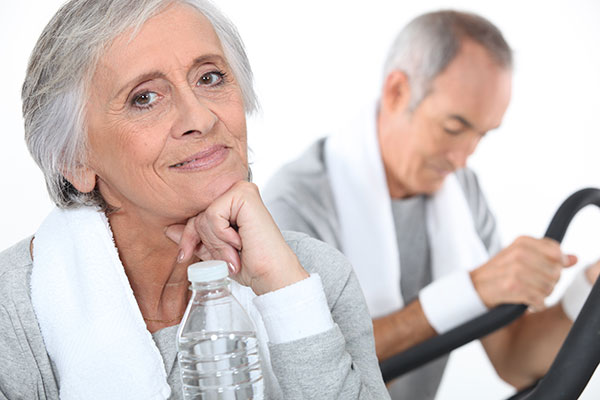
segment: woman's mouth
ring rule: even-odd
[[[223,145],[214,145],[205,150],[192,155],[180,162],[172,165],[169,168],[188,171],[189,170],[204,170],[212,168],[223,162],[227,157],[229,153],[229,148]]]

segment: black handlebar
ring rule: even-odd
[[[541,379],[534,389],[523,392],[523,396],[514,398],[532,400],[575,399],[580,395],[600,361],[600,312],[594,312],[594,308],[600,301],[600,285],[597,281],[594,287],[550,369],[545,377]],[[523,314],[528,306],[521,304],[503,304],[485,314],[461,325],[444,334],[434,337],[399,354],[381,362],[380,366],[384,380],[388,382],[453,350],[467,343],[484,336],[510,323]],[[545,233],[545,237],[561,242],[572,219],[585,206],[593,204],[600,207],[600,189],[588,188],[576,192],[566,199],[556,212]]]

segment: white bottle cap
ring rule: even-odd
[[[216,260],[210,260],[208,261],[198,262],[188,266],[187,274],[189,282],[206,282],[223,279],[228,276],[228,267],[226,261]]]

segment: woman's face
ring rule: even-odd
[[[225,58],[220,43],[209,20],[189,6],[176,4],[148,20],[134,38],[129,31],[117,37],[100,60],[92,81],[87,105],[88,163],[83,169],[88,181],[75,182],[80,191],[90,191],[95,181],[107,203],[127,213],[161,218],[167,222],[183,220],[203,210],[217,197],[238,181],[247,178],[247,149],[245,116],[241,91]]]

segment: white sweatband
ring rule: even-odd
[[[428,285],[420,291],[419,298],[422,308],[428,321],[438,334],[442,334],[488,311],[487,308],[479,296],[467,271],[458,271],[435,281]]]
[[[261,314],[270,342],[276,344],[286,343],[321,333],[333,328],[334,324],[319,274],[310,274],[310,277],[278,290],[264,294],[253,299],[254,304]]]
[[[571,321],[574,321],[577,317],[586,300],[592,289],[593,285],[588,281],[585,272],[588,268],[584,268],[576,273],[573,280],[566,290],[561,301],[562,307],[565,313]]]

